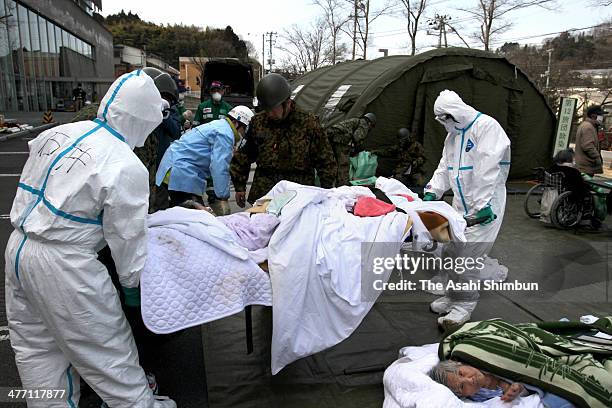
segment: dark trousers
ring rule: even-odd
[[[180,192],[182,191],[167,190],[170,198],[170,207],[179,206],[183,203],[188,200],[192,200],[197,202],[203,205],[203,200],[201,196],[198,196],[192,193]]]
[[[147,329],[143,321],[140,307],[129,307],[125,306],[124,298],[119,279],[111,253],[110,248],[107,246],[98,253],[98,260],[107,268],[112,281],[118,291],[125,316],[131,328],[138,352],[140,364],[146,372],[155,372],[155,367],[160,365],[158,364],[159,356],[157,352],[160,345],[174,338],[183,332],[178,332],[164,335],[156,334]]]

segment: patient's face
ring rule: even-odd
[[[479,370],[471,366],[465,365],[461,365],[458,370],[457,374],[449,373],[447,379],[447,384],[455,393],[464,397],[468,397],[475,394],[485,385],[486,379],[484,374]]]

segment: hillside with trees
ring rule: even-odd
[[[612,22],[607,22],[588,31],[579,33],[563,32],[552,38],[545,40],[540,46],[526,45],[521,45],[517,43],[506,43],[496,51],[503,55],[523,70],[541,89],[545,89],[546,75],[549,57],[548,51],[551,50],[550,60],[551,69],[549,83],[551,87],[586,86],[612,87],[612,78],[608,78],[604,83],[594,84],[590,79],[579,74],[578,70],[610,69],[612,65]]]
[[[179,56],[200,57],[230,57],[245,60],[249,57],[248,52],[248,44],[237,36],[229,25],[225,29],[180,25],[158,25],[154,23],[143,21],[138,15],[130,12],[126,14],[123,10],[119,13],[110,15],[105,18],[98,15],[97,17],[113,35],[115,44],[123,44],[140,48],[158,55],[171,65],[178,66]]]

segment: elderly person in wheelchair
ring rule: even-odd
[[[528,215],[533,218],[539,218],[542,222],[550,223],[559,228],[569,228],[576,227],[583,221],[588,221],[591,228],[598,231],[601,227],[607,213],[605,192],[601,188],[591,187],[586,181],[591,177],[582,173],[574,165],[574,151],[570,148],[557,153],[553,159],[553,165],[547,169],[540,169],[543,173],[544,182],[535,186],[528,192],[525,203],[525,209]],[[535,211],[529,208],[530,199],[541,193],[541,198],[537,203],[539,208]]]

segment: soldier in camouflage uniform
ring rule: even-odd
[[[85,106],[77,112],[75,116],[69,121],[72,123],[81,121],[94,120],[97,116],[97,112],[99,107],[99,103],[92,103]]]
[[[335,185],[337,186],[349,184],[349,168],[350,167],[349,158],[358,153],[364,149],[365,140],[370,129],[374,127],[376,123],[376,116],[372,113],[368,113],[359,118],[351,118],[326,128],[327,136],[332,146],[337,165]]]
[[[386,148],[374,150],[373,153],[386,157],[397,158],[397,164],[394,170],[393,177],[399,180],[407,186],[422,186],[424,180],[422,171],[425,160],[425,152],[423,146],[411,136],[410,131],[404,127],[398,130],[398,144]]]
[[[289,83],[279,74],[268,74],[260,82],[257,88],[258,105],[265,110],[255,115],[251,121],[248,133],[242,146],[233,156],[230,173],[235,188],[237,204],[242,207],[245,205],[246,189],[251,163],[256,162],[257,166],[248,198],[250,203],[263,196],[279,181],[287,180],[307,185],[315,185],[315,169],[321,181],[321,187],[328,188],[333,187],[336,171],[335,162],[331,146],[316,117],[296,107],[294,101],[290,100],[291,92]]]

